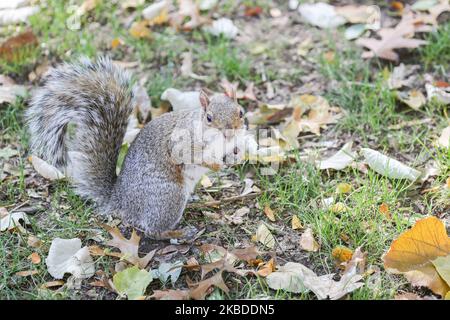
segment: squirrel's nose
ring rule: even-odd
[[[239,152],[239,151],[238,147],[234,147],[233,152],[236,156]]]

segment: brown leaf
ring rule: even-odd
[[[126,239],[121,233],[119,229],[116,227],[113,228],[105,224],[101,224],[110,234],[113,238],[106,243],[107,245],[115,247],[119,249],[125,260],[133,264],[138,266],[142,269],[146,267],[155,254],[156,250],[151,251],[144,257],[140,258],[138,252],[139,248],[140,236],[139,237],[134,229],[130,239]]]
[[[39,264],[41,262],[41,258],[38,253],[34,252],[27,258],[34,264]]]
[[[399,57],[397,53],[393,50],[400,48],[416,48],[427,43],[426,41],[417,39],[409,38],[415,31],[414,21],[411,16],[405,14],[399,24],[394,28],[382,28],[377,32],[381,39],[381,40],[373,38],[361,38],[356,41],[357,44],[365,47],[370,50],[363,53],[362,57],[365,58],[379,57],[387,60],[398,61]]]
[[[36,47],[38,45],[38,41],[36,35],[31,31],[27,31],[15,36],[10,38],[3,43],[0,47],[0,58],[10,62],[15,60],[20,57],[20,52],[25,49],[30,48]]]
[[[176,290],[170,289],[166,290],[154,290],[154,293],[149,297],[158,300],[189,300],[190,296],[190,291],[188,290],[184,290],[178,289]]]
[[[257,271],[257,273],[259,276],[266,277],[271,273],[275,271],[275,262],[274,258],[272,258]]]
[[[273,210],[271,209],[269,205],[266,205],[264,208],[264,212],[268,219],[273,222],[276,220],[275,217]]]
[[[37,270],[25,270],[27,271],[22,271],[15,273],[16,276],[25,277],[31,276],[39,273],[38,272]]]
[[[303,229],[303,226],[300,220],[297,215],[293,215],[292,217],[291,226],[293,230]]]
[[[192,285],[193,289],[192,288],[190,292],[190,296],[192,299],[199,300],[203,300],[210,291],[209,289],[214,286],[219,288],[223,290],[225,293],[229,293],[229,288],[228,288],[223,280],[222,274],[222,270],[218,272],[213,276],[209,278]]]
[[[179,8],[178,12],[177,12],[170,17],[170,20],[173,26],[183,29],[181,30],[191,30],[196,28],[202,25],[209,20],[200,15],[200,11],[197,4],[192,0],[178,0]],[[189,18],[187,22],[183,23],[186,19]]]
[[[62,280],[57,280],[53,281],[47,282],[41,285],[41,288],[50,288],[64,285],[65,282]]]
[[[244,15],[248,17],[259,16],[263,11],[263,9],[259,6],[254,6],[250,7],[246,7]]]

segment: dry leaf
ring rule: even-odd
[[[273,222],[276,220],[275,217],[273,210],[271,209],[269,205],[266,205],[264,208],[264,212],[268,219]]]
[[[140,240],[140,235],[139,237],[134,229],[130,239],[126,239],[121,233],[117,227],[112,228],[104,223],[102,226],[108,231],[113,238],[105,244],[111,246],[118,248],[121,252],[122,258],[131,263],[138,266],[142,269],[146,267],[155,254],[156,250],[154,250],[145,255],[144,257],[140,258],[138,253]]]
[[[351,151],[353,142],[351,141],[343,146],[341,150],[340,150],[335,154],[326,160],[318,161],[318,166],[320,170],[329,169],[341,170],[345,168],[353,162],[355,157],[356,157],[356,153]]]
[[[432,261],[439,257],[444,257],[450,254],[450,239],[447,234],[443,223],[435,217],[427,217],[416,222],[416,224],[409,230],[400,235],[392,244],[389,250],[383,259],[386,270],[390,272],[404,274],[413,286],[426,286],[431,289],[434,293],[444,296],[450,289],[449,285],[440,277],[435,268]]]
[[[303,229],[303,226],[300,220],[297,215],[293,215],[292,217],[291,226],[293,230]]]
[[[347,262],[351,260],[353,255],[353,251],[345,247],[339,246],[341,247],[337,247],[332,250],[332,255],[334,259],[336,259],[339,264],[345,262]]]
[[[199,300],[203,300],[209,292],[209,289],[213,286],[217,287],[221,289],[226,293],[230,292],[228,288],[223,280],[222,273],[222,271],[219,271],[213,276],[207,279],[203,280],[198,283],[192,285],[191,287],[193,287],[190,292],[190,296],[192,299]]]
[[[380,174],[389,178],[396,179],[408,179],[412,181],[416,181],[421,174],[421,172],[405,165],[394,159],[386,156],[377,151],[367,148],[362,148],[361,151],[366,161],[371,169]]]
[[[37,37],[35,35],[32,31],[27,31],[15,36],[10,38],[1,44],[0,49],[0,58],[10,62],[15,60],[19,58],[21,53],[24,49],[36,47],[38,43]]]
[[[38,272],[37,270],[25,270],[27,271],[22,271],[15,273],[16,276],[25,277],[31,276],[39,273]]]
[[[41,285],[41,288],[51,288],[61,286],[65,284],[66,283],[62,280],[57,280],[53,281],[47,282]]]
[[[427,100],[425,96],[419,91],[415,90],[412,90],[408,92],[398,92],[398,93],[397,97],[400,98],[398,99],[410,107],[415,110],[419,110],[422,106],[426,104]]]
[[[272,258],[265,264],[262,267],[261,266],[257,272],[258,275],[262,277],[266,277],[270,274],[275,271],[275,262],[274,258]]]
[[[450,104],[450,87],[439,87],[428,83],[424,85],[427,93],[427,97],[428,101],[436,100],[440,103],[447,105]]]
[[[274,237],[267,226],[267,225],[262,222],[261,222],[258,227],[256,233],[256,241],[258,241],[268,248],[273,249],[275,245],[275,239]]]
[[[352,187],[350,184],[346,183],[339,183],[336,187],[336,193],[341,194],[351,193]]]
[[[320,246],[314,238],[311,227],[305,230],[305,232],[301,235],[300,242],[300,247],[304,250],[311,252],[315,252],[319,250]]]
[[[129,30],[130,35],[134,38],[139,39],[145,38],[150,39],[151,37],[151,32],[149,28],[148,29],[149,21],[147,20],[143,20],[138,22],[134,22],[131,26]]]
[[[449,148],[450,144],[450,126],[444,128],[438,140],[437,139],[437,144],[441,147],[445,148]]]
[[[40,264],[41,262],[41,258],[39,254],[35,252],[34,252],[27,258],[34,264]]]
[[[26,6],[24,7],[16,8],[12,8],[1,10],[0,11],[0,26],[3,25],[7,25],[19,23],[23,23],[28,21],[29,17],[39,12],[39,7],[37,6]]]
[[[244,218],[250,211],[251,210],[247,207],[243,207],[239,209],[232,215],[230,217],[229,215],[225,215],[225,218],[233,224],[238,225],[243,223],[244,222]]]
[[[72,274],[75,279],[82,279],[89,278],[95,274],[95,267],[91,256],[90,256],[88,247],[81,248],[81,240],[77,238],[69,239],[64,239],[57,238],[53,239],[50,247],[48,256],[45,261],[50,275],[56,279],[62,279],[66,273]]]
[[[391,219],[391,215],[390,212],[389,207],[386,203],[382,203],[379,208],[380,213],[382,214],[389,220]]]
[[[356,41],[357,44],[365,47],[370,50],[363,53],[362,57],[365,58],[379,57],[387,60],[398,61],[399,57],[393,49],[406,48],[416,48],[427,43],[426,41],[418,39],[407,38],[415,33],[415,26],[412,19],[404,16],[397,26],[394,28],[382,28],[377,33],[381,38],[381,40],[373,38],[361,38]]]
[[[335,28],[346,23],[346,19],[338,14],[333,6],[325,3],[319,2],[320,3],[306,4],[302,4],[297,8],[303,18],[309,23],[313,25],[324,29],[327,28]]]
[[[232,39],[236,37],[239,31],[237,27],[234,25],[233,21],[227,18],[220,18],[220,19],[213,21],[212,25],[209,27],[205,28],[208,32],[216,36],[218,36],[222,35],[227,38]]]
[[[24,212],[14,212],[12,213],[8,213],[1,218],[0,221],[0,232],[3,231],[12,230],[16,228],[17,228],[21,231],[24,231],[23,226],[22,228],[21,221],[24,225],[28,225],[31,223],[30,222],[27,216]]]
[[[166,290],[154,290],[152,295],[149,297],[158,300],[189,300],[190,296],[189,290],[183,290],[179,289],[173,290],[174,289],[170,289]]]

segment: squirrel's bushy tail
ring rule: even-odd
[[[106,200],[109,196],[116,179],[116,164],[122,141],[126,131],[128,118],[134,107],[134,92],[130,75],[120,68],[114,65],[110,59],[101,57],[92,62],[86,58],[82,58],[77,62],[63,65],[49,72],[45,80],[44,86],[36,90],[32,96],[30,107],[26,113],[27,122],[31,137],[31,149],[33,153],[55,166],[68,168],[69,174],[72,178],[78,194],[100,203]]]

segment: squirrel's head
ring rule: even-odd
[[[237,103],[236,94],[234,91],[229,95],[223,94],[215,94],[205,88],[200,91],[200,102],[204,111],[203,115],[206,126],[220,130],[226,134],[228,132],[233,132],[233,130],[242,129],[244,125],[244,109]]]

